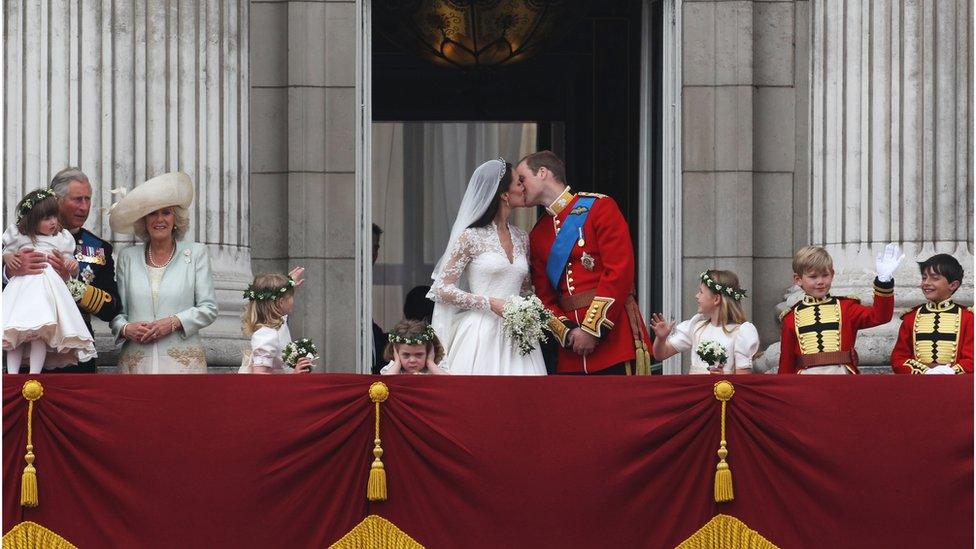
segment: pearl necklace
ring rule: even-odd
[[[151,245],[147,243],[148,262],[151,267],[158,268],[163,268],[167,267],[175,256],[175,251],[176,247],[174,242],[173,249],[170,256],[166,262],[161,265],[157,264],[153,256]]]

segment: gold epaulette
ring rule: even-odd
[[[600,198],[606,198],[607,196],[608,195],[598,193],[584,192],[579,192],[575,194],[578,196],[582,196]]]
[[[782,322],[784,318],[794,310],[792,309],[796,309],[796,306],[804,302],[802,301],[797,301],[797,302],[793,304],[793,306],[788,308],[784,311],[779,314],[779,321]]]
[[[904,318],[910,314],[916,311],[922,307],[922,305],[920,305],[909,309],[900,315],[900,318]]]

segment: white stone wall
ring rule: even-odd
[[[79,166],[93,181],[93,209],[86,227],[124,247],[132,237],[115,238],[102,211],[112,204],[111,188],[131,187],[161,173],[179,170],[190,174],[196,189],[188,238],[207,244],[212,254],[221,318],[203,333],[211,364],[230,364],[240,359],[240,292],[250,280],[248,97],[248,2],[244,0],[142,0],[119,2],[94,2],[9,0],[4,3],[5,26],[4,33],[4,222],[9,221],[17,201],[26,191],[46,185],[54,173],[69,165]],[[104,337],[104,325],[95,328]],[[100,350],[107,350],[101,336]]]
[[[806,110],[808,90],[808,1],[705,1],[685,0],[682,4],[682,134],[683,303],[682,318],[690,317],[695,311],[694,296],[698,273],[708,268],[730,269],[738,274],[742,285],[752,291],[743,304],[747,314],[758,327],[763,341],[769,343],[780,337],[775,308],[790,283],[789,259],[795,247],[807,244],[805,203],[807,192]]]
[[[254,272],[284,271],[290,266],[306,266],[307,283],[301,288],[290,323],[292,334],[317,341],[323,358],[318,366],[323,371],[355,372],[357,351],[355,237],[356,224],[355,155],[356,9],[356,2],[298,2],[252,1],[251,97],[252,197],[252,247]]]

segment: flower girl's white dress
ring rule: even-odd
[[[10,350],[35,339],[43,339],[49,349],[44,365],[45,369],[61,367],[87,361],[97,356],[93,339],[76,304],[65,283],[49,264],[41,274],[12,277],[2,293],[3,349]],[[32,241],[30,237],[19,233],[15,225],[11,225],[2,235],[3,253],[12,253],[26,246],[49,255],[59,254],[66,259],[71,259],[75,249],[75,240],[66,229],[53,236],[39,235]]]

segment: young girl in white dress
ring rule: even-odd
[[[754,325],[746,321],[740,302],[747,294],[739,286],[738,278],[732,271],[709,270],[700,274],[700,282],[696,296],[698,307],[697,315],[676,325],[674,321],[667,323],[659,312],[651,316],[651,329],[656,335],[652,351],[656,360],[663,360],[680,352],[693,351],[689,374],[741,374],[752,373],[752,360],[759,347],[758,333]],[[727,358],[724,363],[709,365],[698,352],[699,346],[706,342],[711,342],[723,348]]]
[[[379,371],[383,375],[408,374],[420,374],[441,375],[450,374],[445,365],[441,364],[444,357],[444,349],[433,328],[424,321],[414,320],[402,320],[393,327],[388,337],[389,341],[384,351],[384,359],[391,361]]]
[[[250,350],[246,351],[239,373],[269,374],[306,373],[311,371],[312,359],[305,357],[299,359],[294,369],[286,368],[282,355],[284,348],[292,341],[286,318],[293,311],[295,289],[303,283],[303,268],[294,268],[288,276],[277,273],[259,274],[245,292],[245,296],[249,301],[245,308],[242,318],[242,329],[245,335],[251,338]]]
[[[87,361],[96,356],[94,341],[65,282],[51,265],[47,265],[41,274],[12,277],[2,293],[3,348],[7,353],[7,373],[18,373],[25,353],[29,356],[30,374],[38,374],[45,366],[50,369]],[[32,248],[36,251],[60,255],[70,273],[77,274],[78,264],[74,259],[75,241],[71,234],[62,228],[58,220],[59,204],[53,191],[42,189],[28,193],[17,206],[17,222],[6,229],[2,237],[4,264],[16,268],[21,266],[14,253],[23,248]]]

